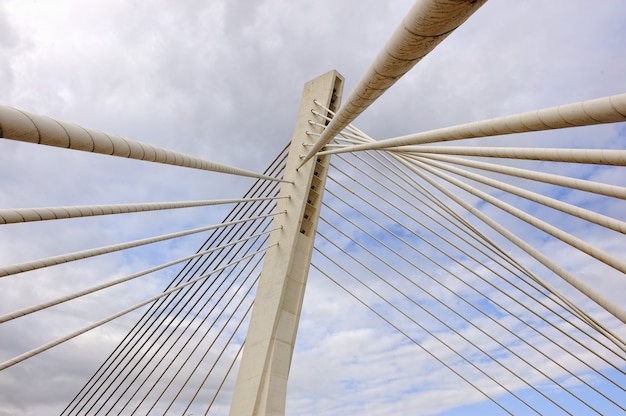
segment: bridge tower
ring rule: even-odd
[[[305,84],[298,113],[285,170],[284,182],[280,191],[280,197],[276,210],[287,214],[274,217],[273,229],[260,278],[230,412],[231,415],[283,415],[285,410],[287,383],[315,236],[328,165],[328,156],[313,158],[300,167],[302,157],[315,142],[322,128],[311,123],[326,124],[327,120],[312,112],[320,110],[315,101],[335,112],[339,106],[343,83],[343,77],[335,71],[331,71]]]

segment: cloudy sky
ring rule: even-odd
[[[407,0],[384,1],[324,0],[312,3],[277,1],[72,1],[0,0],[0,103],[253,171],[262,171],[290,139],[303,83],[334,68],[345,77],[345,96],[350,91],[413,3]],[[626,8],[622,1],[530,0],[522,2],[492,0],[362,115],[356,124],[375,138],[385,138],[460,123],[625,92]],[[291,414],[406,414],[425,401],[431,404],[419,408],[426,414],[445,414],[451,408],[447,396],[418,396],[388,404],[389,391],[377,384],[366,385],[360,394],[354,394],[342,373],[359,380],[381,373],[381,379],[400,368],[418,368],[422,359],[412,358],[412,346],[379,334],[389,334],[383,325],[367,325],[373,318],[364,308],[347,317],[341,310],[355,310],[356,304],[316,272],[312,274],[299,341],[301,353],[296,353],[288,410]],[[19,207],[237,198],[250,186],[251,180],[0,140],[0,207]],[[219,222],[228,208],[216,207],[170,213],[140,214],[108,219],[86,219],[74,226],[67,222],[4,226],[0,232],[0,264],[7,264]],[[126,321],[109,325],[95,334],[85,335],[75,347],[61,347],[0,375],[0,415],[57,414],[125,332]],[[149,256],[128,255],[114,259],[97,259],[61,269],[2,279],[0,290],[0,308],[3,313],[100,281],[103,276],[121,276],[159,263],[159,258],[175,259],[198,247],[202,239],[193,237],[163,246]],[[75,307],[1,327],[1,361],[85,324],[76,317],[98,319],[161,290],[158,280],[145,280],[102,306]],[[600,131],[608,138],[584,146],[624,147],[624,127],[612,126]],[[625,285],[604,281],[599,286],[617,302],[624,299]],[[367,356],[345,359],[355,345],[370,345]],[[623,176],[612,176],[605,180],[624,185]],[[313,397],[325,397],[319,408],[310,404]],[[384,360],[367,359],[391,351]],[[365,399],[381,407],[362,407]],[[441,378],[441,368],[431,372]]]

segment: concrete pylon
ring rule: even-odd
[[[335,71],[331,71],[305,84],[289,154],[287,159],[283,185],[280,191],[280,197],[289,197],[278,201],[277,210],[287,212],[274,218],[273,228],[280,228],[270,234],[269,244],[279,243],[266,252],[234,393],[230,412],[231,416],[260,415],[283,415],[285,410],[287,383],[314,241],[328,165],[328,156],[314,158],[296,171],[301,162],[300,157],[308,151],[304,144],[312,144],[318,136],[307,134],[307,131],[320,133],[321,128],[310,124],[309,120],[325,125],[327,120],[313,114],[311,110],[325,113],[314,102],[314,100],[334,111],[338,109],[344,78]]]

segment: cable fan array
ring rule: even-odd
[[[587,287],[580,276],[567,268],[569,260],[581,257],[588,266],[619,280],[623,277],[618,253],[624,242],[624,221],[567,202],[584,200],[584,194],[592,192],[593,208],[601,211],[610,202],[625,198],[626,187],[580,178],[590,172],[610,170],[618,177],[624,174],[606,150],[606,157],[592,160],[582,170],[577,159],[566,175],[549,173],[556,163],[540,157],[511,167],[499,152],[487,163],[468,156],[487,155],[475,145],[448,147],[463,157],[446,157],[444,152],[421,152],[422,146],[398,146],[377,150],[380,144],[351,124],[320,153],[334,155],[312,264],[318,274],[330,280],[412,344],[457,377],[453,387],[492,403],[494,412],[517,414],[521,412],[577,414],[612,414],[626,411],[626,346],[621,322],[575,291],[565,281]],[[571,234],[584,228],[585,235],[601,236],[595,245]],[[402,374],[385,382],[405,386],[412,375]],[[551,256],[540,249],[545,246],[551,246]],[[576,153],[564,149],[553,153],[568,154]]]

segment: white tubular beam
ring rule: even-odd
[[[206,160],[193,156],[121,137],[82,127],[75,124],[55,120],[49,117],[31,113],[14,108],[0,105],[0,137],[12,140],[97,153],[197,169],[236,175],[276,181],[281,180],[254,172]]]
[[[77,206],[34,208],[4,209],[0,209],[0,224],[6,224],[26,222],[50,220],[104,215],[128,213],[173,209],[206,206],[224,204],[229,204],[251,202],[278,199],[274,197],[267,197],[263,198],[253,198],[233,199],[167,202],[131,204],[121,204],[90,206]]]
[[[419,161],[411,160],[417,166],[441,178],[459,188],[524,221],[538,229],[547,233],[584,253],[625,274],[626,274],[626,261],[594,246],[572,235],[513,206],[491,195],[479,190],[436,169]]]
[[[626,222],[586,209],[567,203],[512,185],[481,175],[440,162],[414,155],[413,159],[447,171],[455,174],[526,199],[560,211],[565,213],[618,232],[626,234]]]
[[[325,152],[323,154],[379,149],[386,149],[403,146],[485,137],[509,134],[600,124],[626,121],[626,93],[554,107],[459,125],[425,132],[402,136]]]
[[[360,81],[317,141],[304,158],[301,166],[305,163],[338,133],[351,122],[426,55],[484,4],[486,0],[461,1],[457,0],[420,0],[415,3]]]
[[[147,238],[98,248],[85,250],[57,256],[21,263],[0,267],[0,278],[24,272],[30,271],[74,261],[127,249],[180,237],[236,224],[243,222],[266,218],[280,214],[284,214],[284,212],[277,212],[275,213],[229,222],[184,231],[172,233],[160,236]]]
[[[527,243],[502,225],[485,214],[479,209],[473,206],[448,189],[426,175],[411,162],[407,160],[404,156],[394,155],[401,163],[424,180],[443,193],[469,212],[516,245],[563,279],[582,293],[602,307],[622,322],[626,324],[626,311],[621,306],[616,304],[571,273],[562,267],[532,245]]]
[[[573,178],[569,177],[502,165],[477,161],[458,157],[434,154],[427,154],[428,159],[436,160],[448,163],[489,171],[531,180],[560,186],[601,195],[613,197],[621,199],[626,199],[626,187]]]
[[[408,146],[388,149],[398,153],[421,154],[441,154],[448,154],[466,156],[502,158],[559,162],[592,164],[622,166],[626,166],[626,150],[584,149],[558,148],[529,148],[507,147],[473,147],[451,146]],[[343,149],[339,151],[330,150],[326,152],[321,152],[320,154],[339,152],[343,152]]]
[[[155,301],[172,293],[182,289],[210,276],[211,275],[226,269],[246,259],[254,256],[265,251],[271,247],[270,245],[267,249],[260,250],[247,255],[235,261],[213,270],[208,273],[188,281],[165,291],[142,302],[121,311],[110,316],[55,340],[8,360],[4,362],[0,363],[0,371],[10,367],[58,345],[120,317]]]
[[[272,230],[256,234],[224,245],[203,251],[178,259],[117,279],[83,290],[49,301],[8,313],[0,316],[0,324],[58,305],[62,303],[76,299],[90,294],[146,275],[172,266],[225,248],[244,241],[259,237],[270,232]]]

